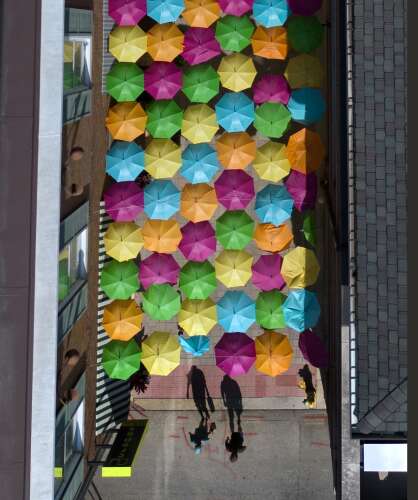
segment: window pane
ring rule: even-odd
[[[59,253],[59,300],[62,300],[68,295],[70,287],[69,262],[69,250],[67,246]]]
[[[70,90],[82,85],[85,86],[90,87],[91,81],[91,36],[69,36],[64,42],[64,90]]]

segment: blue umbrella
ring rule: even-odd
[[[113,177],[116,182],[134,181],[144,169],[144,151],[135,142],[118,141],[114,141],[106,156],[106,173],[112,177]]]
[[[283,26],[291,12],[287,2],[287,0],[255,0],[253,6],[253,15],[256,22],[265,27],[270,28],[270,27]]]
[[[286,325],[296,331],[300,333],[307,329],[312,328],[317,324],[320,316],[320,306],[316,294],[301,288],[300,290],[294,290],[289,292],[288,296],[283,305],[283,312]]]
[[[291,217],[294,204],[294,200],[288,192],[285,186],[281,185],[269,184],[256,194],[255,211],[260,220],[264,223],[270,223],[277,226],[283,223]]]
[[[251,125],[255,118],[254,103],[247,95],[242,92],[231,92],[223,95],[216,105],[215,108],[217,120],[220,125],[228,132],[243,132]]]
[[[217,303],[217,310],[218,322],[226,332],[238,332],[245,333],[256,320],[256,311],[254,301],[243,292],[239,291],[227,291]]]
[[[147,185],[144,190],[144,210],[147,216],[151,219],[158,219],[167,220],[175,214],[180,209],[180,191],[170,180],[155,180]]]
[[[320,121],[325,111],[325,101],[319,89],[311,88],[302,88],[293,91],[287,105],[289,111],[290,111],[292,119],[304,125],[308,125]]]
[[[202,144],[191,144],[186,147],[182,155],[182,166],[180,172],[189,182],[193,184],[210,182],[218,171],[220,167],[215,149],[204,143]]]
[[[194,356],[201,356],[210,350],[210,338],[205,335],[199,335],[186,338],[180,334],[179,339],[180,344],[185,352],[193,355]]]
[[[185,7],[183,0],[147,0],[147,15],[156,21],[157,23],[162,24],[172,22],[176,22],[180,15],[183,11]]]

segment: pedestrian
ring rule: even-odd
[[[305,391],[306,397],[303,401],[304,405],[308,408],[316,408],[316,390],[313,384],[312,378],[312,374],[307,364],[305,364],[302,369],[299,369],[298,373],[302,380],[297,385]]]

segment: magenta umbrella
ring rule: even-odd
[[[299,344],[299,348],[305,360],[315,367],[320,368],[324,368],[328,367],[328,352],[324,344],[320,338],[311,330],[306,330],[300,334],[298,344]]]
[[[198,223],[189,222],[181,228],[182,235],[182,239],[179,245],[179,249],[183,254],[185,258],[191,261],[196,261],[201,262],[207,259],[216,251],[216,241],[214,229],[208,221],[196,222]]]
[[[184,47],[182,55],[186,62],[192,65],[203,63],[221,54],[221,49],[218,41],[216,40],[214,30],[211,28],[204,28],[190,27],[186,32],[184,38]]]
[[[289,84],[283,75],[278,75],[266,74],[259,79],[253,86],[253,99],[256,104],[261,104],[267,102],[272,102],[281,103],[287,106],[288,100],[289,102],[291,92]]]
[[[172,99],[182,87],[182,72],[174,63],[168,62],[154,62],[144,71],[144,86],[146,91],[156,100],[167,99]]]
[[[245,209],[254,197],[255,193],[253,180],[251,176],[244,171],[239,169],[231,170],[224,170],[214,184],[218,201],[228,210],[236,210]]]
[[[219,341],[214,348],[216,361],[216,365],[228,375],[232,377],[246,374],[254,363],[256,357],[255,344],[252,338],[243,333],[224,333]]]
[[[148,257],[141,261],[139,267],[139,279],[144,288],[147,289],[150,285],[157,284],[163,284],[167,283],[173,285],[177,284],[179,275],[180,267],[172,255],[167,254],[153,253]]]
[[[254,286],[263,291],[270,291],[274,289],[278,289],[280,290],[284,288],[286,284],[280,272],[283,258],[278,254],[273,254],[271,255],[262,255],[252,266],[252,282]]]
[[[291,12],[295,15],[310,16],[316,13],[320,9],[322,4],[322,0],[288,0],[288,5],[290,8]]]
[[[217,0],[222,10],[227,14],[237,16],[241,16],[246,13],[252,10],[254,0]]]
[[[137,24],[146,14],[146,0],[109,0],[109,14],[115,21],[118,25],[123,26],[133,26]]]
[[[293,199],[295,208],[299,211],[314,209],[317,195],[317,178],[315,173],[310,173],[306,175],[298,171],[292,170],[284,183],[287,190]]]
[[[144,205],[144,194],[142,189],[133,181],[124,182],[114,183],[105,190],[104,195],[104,203],[107,214],[115,221],[125,222],[132,221],[143,211]]]

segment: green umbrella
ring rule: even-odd
[[[112,68],[106,76],[106,90],[117,102],[131,101],[135,101],[144,90],[144,75],[142,69],[135,63],[130,63],[120,62],[114,64]]]
[[[316,227],[315,223],[314,214],[312,213],[308,213],[305,217],[303,223],[303,228],[302,230],[306,240],[313,246],[317,245],[316,244]]]
[[[286,131],[291,119],[291,115],[287,108],[282,103],[276,103],[266,102],[256,108],[255,115],[254,125],[258,132],[268,137],[275,138],[280,138]]]
[[[63,259],[59,261],[59,301],[63,300],[67,295],[69,291],[70,287],[70,278],[68,272],[68,259]]]
[[[283,313],[283,304],[287,297],[278,290],[275,289],[267,292],[260,292],[256,300],[256,320],[263,328],[270,329],[284,328],[286,326]]]
[[[103,347],[102,362],[102,366],[107,375],[112,379],[126,380],[139,369],[140,364],[141,352],[137,343],[133,339],[129,341],[112,340]]]
[[[220,217],[216,220],[216,235],[217,239],[225,249],[234,250],[241,250],[249,244],[253,238],[254,226],[254,222],[246,212],[242,210],[236,210],[234,211],[227,211]]]
[[[103,267],[100,280],[100,287],[110,299],[129,299],[139,288],[138,273],[138,269],[134,262],[132,261],[119,262],[114,259]]]
[[[215,35],[223,50],[228,51],[240,52],[251,44],[251,37],[255,28],[248,16],[237,17],[235,16],[228,15],[218,19],[216,27],[216,35]]]
[[[146,128],[154,138],[163,138],[168,139],[181,130],[183,114],[181,109],[174,100],[158,100],[149,105],[147,109],[147,114],[148,118]]]
[[[173,287],[166,283],[164,284],[156,284],[149,286],[143,295],[143,311],[154,320],[171,320],[179,311],[181,306],[180,295]]]
[[[287,35],[291,45],[295,51],[305,53],[310,53],[321,45],[323,37],[324,28],[318,19],[314,16],[293,16],[288,20],[287,31]]]
[[[182,292],[190,299],[199,299],[203,300],[208,298],[215,290],[217,286],[215,272],[214,268],[210,262],[205,261],[203,262],[187,262],[182,268],[180,272],[179,286]]]
[[[202,64],[197,66],[193,66],[186,69],[183,74],[183,92],[191,102],[202,103],[206,103],[219,93],[219,76],[213,67],[208,64]]]

